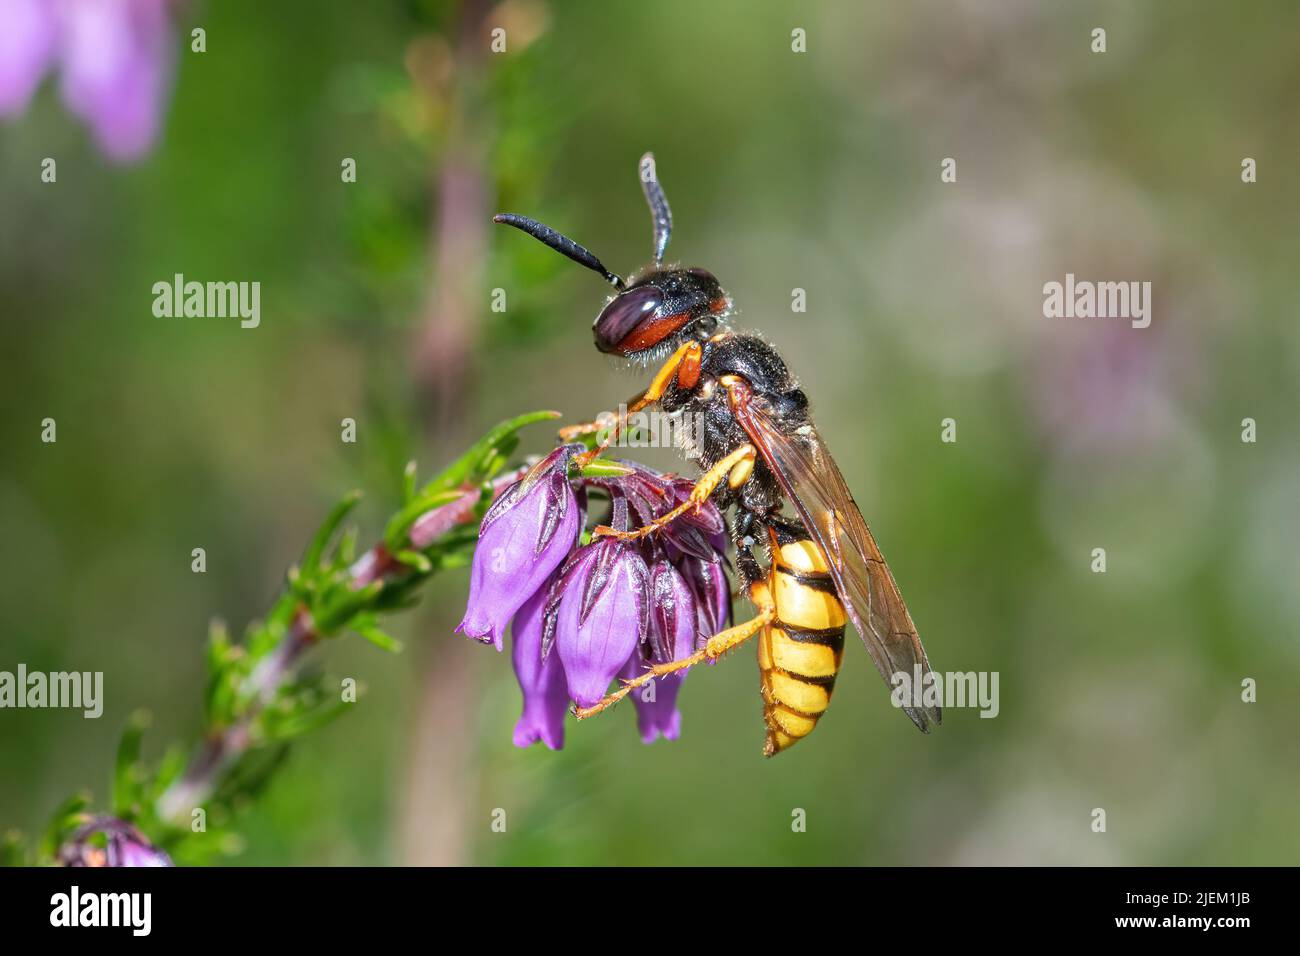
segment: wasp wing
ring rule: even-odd
[[[839,594],[878,671],[892,690],[894,674],[904,673],[918,698],[928,682],[929,662],[914,625],[892,575],[842,475],[811,422],[790,433],[778,426],[763,402],[752,400],[733,405],[737,418],[826,557]],[[940,707],[908,705],[902,708],[923,733],[941,722]]]

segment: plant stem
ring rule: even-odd
[[[295,677],[303,656],[322,639],[305,607],[299,605],[283,638],[254,668],[242,689],[249,703],[237,721],[214,730],[196,752],[183,774],[160,795],[155,806],[159,818],[178,826],[188,825],[190,814],[212,796],[226,772],[255,742],[251,727],[258,716],[275,698],[280,689]],[[426,512],[414,521],[407,536],[411,547],[423,551],[449,530],[472,519],[480,497],[477,489],[469,488],[461,498]],[[394,558],[385,545],[380,541],[355,560],[347,571],[353,589],[411,574],[411,569]],[[525,467],[497,477],[492,483],[493,498],[522,475]]]

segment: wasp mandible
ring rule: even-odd
[[[588,249],[532,218],[500,214],[493,221],[514,226],[603,277],[616,291],[592,324],[596,349],[637,363],[662,362],[644,393],[631,402],[600,443],[584,454],[588,460],[602,454],[626,426],[626,416],[650,407],[702,416],[703,434],[684,451],[703,470],[687,501],[645,526],[627,532],[599,526],[594,533],[629,538],[652,534],[711,499],[724,513],[735,510],[729,523],[741,587],[757,610],[755,617],[714,634],[695,655],[652,667],[594,705],[577,711],[579,719],[599,713],[654,677],[714,659],[756,636],[766,731],[765,754],[773,756],[809,734],[827,708],[842,659],[846,623],[852,622],[887,685],[904,673],[917,692],[931,681],[928,658],[892,575],[839,470],[811,420],[807,398],[777,352],[761,338],[728,328],[733,302],[710,271],[662,264],[674,221],[651,153],[640,159],[640,179],[653,219],[653,262],[626,280],[609,270]],[[923,733],[941,722],[940,709],[915,697],[902,708]],[[566,428],[560,435],[567,440],[601,428],[594,422]]]

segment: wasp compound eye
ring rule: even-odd
[[[603,309],[593,325],[595,344],[602,353],[625,354],[645,345],[638,345],[639,340],[653,334],[657,311],[664,301],[663,291],[655,286],[642,286],[620,294]]]

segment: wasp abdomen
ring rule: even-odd
[[[810,539],[784,533],[778,538],[773,532],[772,562],[767,585],[775,610],[775,618],[760,636],[759,662],[765,721],[768,729],[764,752],[770,756],[785,749],[810,733],[827,708],[842,659],[846,615],[822,553]]]

